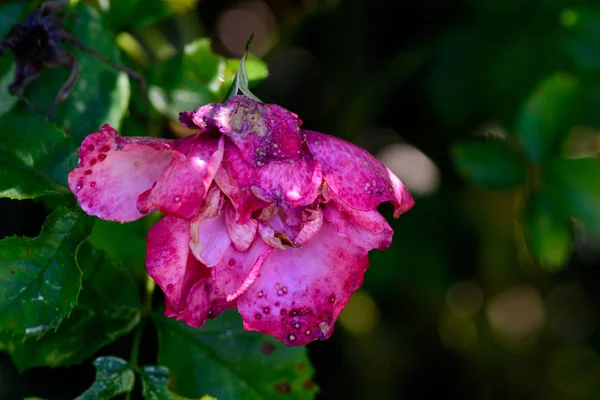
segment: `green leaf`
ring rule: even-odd
[[[148,400],[192,400],[175,394],[168,390],[169,372],[168,368],[156,365],[154,366],[145,366],[140,371],[140,375],[142,382],[143,397]],[[215,398],[206,395],[196,399],[198,400],[216,400]]]
[[[127,362],[117,357],[110,356],[106,357],[99,357],[93,362],[96,369],[96,378],[92,386],[74,400],[108,400],[120,394],[131,392],[134,386],[135,378],[134,372],[128,368]]]
[[[212,52],[210,39],[206,38],[201,38],[186,45],[182,56],[178,55],[164,61],[155,63],[149,92],[152,105],[162,114],[173,120],[178,120],[179,111],[192,110],[208,103],[220,101],[224,99],[228,89],[236,79],[240,60],[234,59],[227,59]],[[245,86],[247,88],[263,80],[268,74],[267,66],[264,62],[252,55],[248,55],[246,61],[247,76]],[[235,85],[239,89],[238,80]]]
[[[529,245],[529,249],[533,257],[543,266],[548,269],[553,270],[559,269],[563,267],[571,251],[572,237],[572,233],[568,218],[568,214],[563,210],[557,202],[552,193],[539,192],[532,196],[528,201],[524,217],[525,226]]]
[[[506,142],[499,140],[490,140],[486,142],[466,142],[460,143],[454,146],[453,153],[454,161],[457,169],[466,179],[475,184],[491,190],[502,190],[511,189],[524,183],[526,178],[526,167],[524,161],[510,148]]]
[[[10,95],[8,88],[14,79],[15,67],[15,61],[8,57],[0,57],[0,116],[4,115],[12,109],[14,105],[18,102],[19,97]]]
[[[600,160],[596,159],[586,158],[587,159],[558,160],[554,160],[547,168],[544,178],[547,184],[560,199],[562,207],[566,209],[568,214],[579,219],[583,226],[592,234],[600,236]]]
[[[172,374],[172,389],[178,394],[193,398],[208,393],[220,399],[312,399],[318,389],[311,379],[313,372],[304,347],[288,347],[269,336],[244,330],[238,314],[233,311],[228,311],[218,318],[207,323],[202,329],[192,328],[181,322],[156,315],[154,321],[158,329],[159,341],[159,363],[168,367]]]
[[[257,101],[261,101],[249,90],[249,79],[247,74],[246,65],[246,60],[248,55],[249,49],[254,37],[254,31],[250,36],[246,43],[244,53],[239,62],[238,68],[230,88],[225,96],[226,100],[228,100],[240,92],[248,97]]]
[[[175,14],[180,14],[194,9],[198,0],[188,0],[184,1],[178,0],[160,0],[156,1],[138,0],[130,0],[126,1],[112,0],[109,2],[103,2],[108,6],[103,10],[104,16],[114,31],[130,30],[136,30],[144,27]]]
[[[115,129],[119,129],[122,119],[127,111],[130,98],[130,84],[127,75],[114,69],[92,55],[73,46],[72,51],[78,60],[80,73],[78,80],[68,98],[56,108],[51,120],[54,121],[73,137],[74,144],[78,145],[89,134],[96,131],[105,123],[111,124]],[[68,24],[72,32],[82,43],[116,64],[121,64],[120,52],[115,40],[102,24],[101,17],[96,10],[80,2],[69,11],[78,16]],[[37,108],[45,112],[51,105],[61,86],[66,80],[70,72],[67,68],[53,68],[44,70],[38,79],[27,88],[25,94]]]
[[[69,315],[76,303],[81,287],[81,272],[75,261],[76,250],[89,234],[91,229],[90,218],[78,210],[58,208],[48,216],[39,236],[35,238],[25,238],[11,237],[0,241],[0,316],[0,330],[8,330],[15,334],[30,336],[40,336],[49,331],[57,328],[65,317]]]
[[[578,99],[580,94],[578,82],[572,76],[565,74],[556,74],[542,82],[536,90],[526,102],[520,113],[516,127],[516,134],[522,141],[525,151],[533,161],[539,162],[546,158],[559,155],[562,146],[578,116],[578,112],[581,108],[581,103]]]
[[[562,24],[567,30],[566,45],[567,49],[571,54],[575,62],[582,68],[588,70],[596,70],[600,69],[600,28],[600,13],[587,8],[579,7],[572,9],[565,9],[561,14],[561,20]]]
[[[111,262],[100,252],[94,249],[88,244],[84,243],[76,255],[84,274],[83,285],[78,304],[55,332],[50,332],[38,339],[30,339],[23,341],[19,339],[3,340],[5,346],[0,346],[9,352],[13,361],[21,371],[36,366],[67,366],[80,363],[104,346],[129,332],[141,321],[141,304],[136,283],[129,272],[123,268]]]
[[[70,138],[66,137],[64,133],[38,116],[6,115],[0,118],[0,125],[2,129],[2,139],[0,143],[0,197],[6,197],[16,199],[32,198],[44,195],[52,195],[63,196],[69,193],[66,187],[68,173],[76,164],[75,154],[71,151]]]

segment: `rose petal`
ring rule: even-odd
[[[324,218],[335,226],[338,234],[343,237],[347,238],[355,245],[366,251],[376,248],[380,250],[388,248],[392,241],[393,231],[383,216],[376,210],[368,211],[358,211],[348,208],[348,212],[341,212],[336,205],[330,203],[325,206],[324,213]]]
[[[243,224],[237,222],[236,212],[233,206],[229,201],[225,206],[225,221],[230,238],[233,244],[237,250],[242,251],[247,250],[254,240],[257,230],[258,223],[255,219],[251,219]]]
[[[273,249],[262,241],[262,239],[258,238],[249,247],[247,251],[238,251],[234,246],[230,246],[224,254],[222,261],[211,269],[216,292],[221,296],[225,296],[227,301],[232,301],[244,293],[257,278],[261,267]]]
[[[333,225],[326,223],[315,237],[300,248],[289,248],[273,251],[261,268],[260,275],[248,290],[238,298],[238,309],[243,319],[245,328],[271,334],[289,345],[303,345],[317,339],[327,339],[332,333],[334,323],[352,293],[362,285],[364,273],[368,266],[367,252],[355,246],[348,240],[338,235]]]
[[[302,157],[290,163],[272,163],[259,167],[254,167],[245,161],[236,147],[226,144],[224,155],[223,164],[233,181],[233,185],[241,190],[251,190],[256,197],[266,202],[291,208],[305,206],[313,202],[318,194],[322,179],[320,167],[317,161]]]
[[[246,162],[256,167],[261,166],[274,162],[298,160],[303,139],[299,131],[299,125],[301,124],[296,115],[277,105],[260,103],[245,96],[236,96],[223,104],[211,104],[197,109],[191,115],[189,111],[180,114],[180,122],[187,127],[197,127],[201,129],[208,129],[216,127],[224,134],[228,136],[238,148]]]
[[[154,206],[166,215],[172,215],[189,220],[198,213],[208,189],[221,162],[223,151],[223,137],[222,140],[197,138],[188,145],[182,160],[174,158],[158,179],[148,195],[141,196],[137,207],[142,211]],[[188,138],[182,139],[187,141]]]
[[[414,205],[414,201],[402,183],[386,166],[363,149],[339,138],[312,131],[304,131],[306,134],[308,147],[316,159],[321,164],[323,179],[327,182],[330,191],[334,192],[340,201],[357,210],[364,211],[374,210],[381,202],[391,201],[395,208],[394,216],[397,218],[401,214],[407,211]]]
[[[192,220],[190,227],[192,231],[191,238],[189,245],[194,255],[197,259],[208,267],[212,267],[221,261],[225,252],[231,244],[231,240],[225,222],[225,216],[220,207],[217,209],[211,207],[212,214],[208,212],[201,213]]]
[[[163,291],[166,298],[166,316],[176,316],[183,306],[190,288],[199,278],[206,267],[200,265],[190,253],[189,248],[190,235],[189,222],[175,217],[165,217],[156,223],[149,232],[147,238],[146,264],[148,273]]]
[[[68,178],[69,186],[83,210],[87,213],[108,220],[126,222],[138,219],[146,215],[139,212],[136,206],[138,196],[150,188],[173,158],[172,149],[173,142],[165,139],[120,137],[115,130],[108,125],[104,125],[99,132],[91,134],[83,141],[78,154],[80,159],[78,167],[70,172]]]
[[[255,210],[259,210],[269,206],[269,203],[259,199],[248,189],[242,190],[237,186],[226,169],[222,167],[217,172],[215,178],[215,182],[221,190],[229,199],[235,208],[236,214],[236,220],[240,223],[247,223],[251,218],[252,214]]]
[[[235,302],[228,302],[222,297],[217,296],[214,290],[214,285],[210,276],[210,270],[196,261],[203,269],[204,275],[194,285],[189,291],[189,294],[186,300],[186,306],[180,313],[176,319],[182,320],[190,326],[199,328],[203,326],[208,319],[216,318],[223,312],[236,306]]]

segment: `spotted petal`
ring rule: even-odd
[[[83,210],[88,214],[97,216],[103,219],[124,222],[133,221],[145,215],[139,212],[136,206],[139,195],[148,190],[173,158],[172,149],[173,141],[162,139],[141,137],[137,138],[129,137],[120,137],[114,129],[108,125],[104,125],[101,130],[88,136],[83,142],[78,153],[80,161],[77,167],[69,173],[68,179],[69,187],[76,197]]]
[[[394,215],[396,219],[401,214],[407,211],[414,205],[414,201],[400,180],[382,163],[365,150],[353,144],[339,138],[316,132],[305,131],[309,148],[316,159],[321,165],[323,177],[331,191],[336,194],[338,199],[347,205],[357,210],[366,211],[375,209],[380,203],[390,201],[395,207]]]
[[[258,102],[245,96],[236,96],[223,104],[210,104],[199,108],[193,112],[187,111],[180,114],[180,123],[189,128],[197,128],[201,130],[209,130],[214,127],[229,137],[238,149],[246,162],[253,166],[262,166],[274,162],[280,162],[298,159],[303,139],[298,127],[301,123],[295,114],[277,105]]]
[[[148,212],[151,208],[156,207],[165,215],[172,215],[182,218],[189,219],[197,214],[221,162],[223,151],[223,140],[197,138],[193,136],[183,139],[187,142],[180,143],[179,148],[184,147],[180,157],[175,157],[163,172],[147,195],[142,196],[138,205],[141,212]]]
[[[364,274],[368,266],[367,252],[355,246],[345,238],[338,235],[333,225],[325,223],[318,234],[300,248],[275,249],[269,256],[261,268],[260,275],[248,290],[238,298],[238,309],[243,319],[245,328],[270,334],[290,345],[303,345],[317,339],[326,339],[331,335],[335,321],[353,292],[361,286]]]
[[[236,146],[226,145],[223,163],[235,186],[242,190],[249,190],[258,198],[266,202],[291,208],[308,205],[314,201],[318,194],[318,190],[322,181],[321,168],[317,162],[308,157],[303,157],[289,163],[278,163],[274,162],[260,167],[255,167],[245,162]]]

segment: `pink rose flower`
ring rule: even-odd
[[[155,210],[165,215],[149,232],[147,240],[147,270],[166,295],[166,314],[198,328],[227,309],[237,307],[246,329],[270,334],[290,345],[303,345],[317,339],[326,339],[332,334],[335,321],[352,294],[361,286],[368,264],[368,250],[388,248],[394,232],[376,208],[382,202],[392,202],[395,218],[412,207],[413,199],[398,178],[365,150],[333,136],[299,129],[301,122],[296,115],[279,106],[261,103],[244,96],[237,96],[223,104],[211,104],[180,114],[180,123],[199,132],[178,141],[144,137],[121,137],[107,124],[84,140],[79,151],[80,165],[69,174],[69,186],[86,212],[104,219],[123,222],[135,220]]]

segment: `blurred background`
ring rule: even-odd
[[[132,66],[147,76],[153,110],[168,117],[152,125],[153,134],[167,136],[184,134],[169,118],[169,110],[189,109],[212,100],[193,90],[193,83],[168,97],[160,89],[169,88],[168,60],[191,50],[185,45],[206,37],[215,53],[232,58],[240,57],[250,32],[256,33],[251,52],[266,62],[269,76],[252,90],[263,101],[282,105],[300,116],[304,128],[336,135],[358,144],[377,156],[401,178],[415,198],[416,206],[398,220],[391,220],[391,206],[381,208],[396,232],[390,250],[373,252],[363,288],[353,296],[339,320],[331,340],[308,345],[322,399],[428,399],[432,398],[489,399],[600,399],[600,242],[596,223],[600,208],[600,177],[595,166],[576,170],[580,191],[551,174],[539,176],[543,162],[532,153],[555,138],[542,134],[537,143],[526,130],[528,114],[541,107],[544,121],[575,114],[561,130],[556,158],[596,160],[600,119],[600,8],[597,1],[553,0],[425,0],[410,2],[383,0],[153,0],[119,1],[99,0],[94,4],[107,16],[106,21]],[[2,201],[2,234],[36,235],[45,214],[34,203]],[[67,379],[68,369],[33,369],[18,378],[25,385],[42,381]],[[550,199],[569,194],[555,209],[531,206],[542,186]],[[141,112],[133,111],[122,127],[123,134],[134,135],[141,127]],[[577,96],[561,103],[552,96],[563,87],[577,85]],[[486,150],[489,144],[509,147],[515,154],[504,158]],[[140,4],[166,8],[165,14],[140,15]],[[128,349],[131,338],[114,343],[110,350]]]

